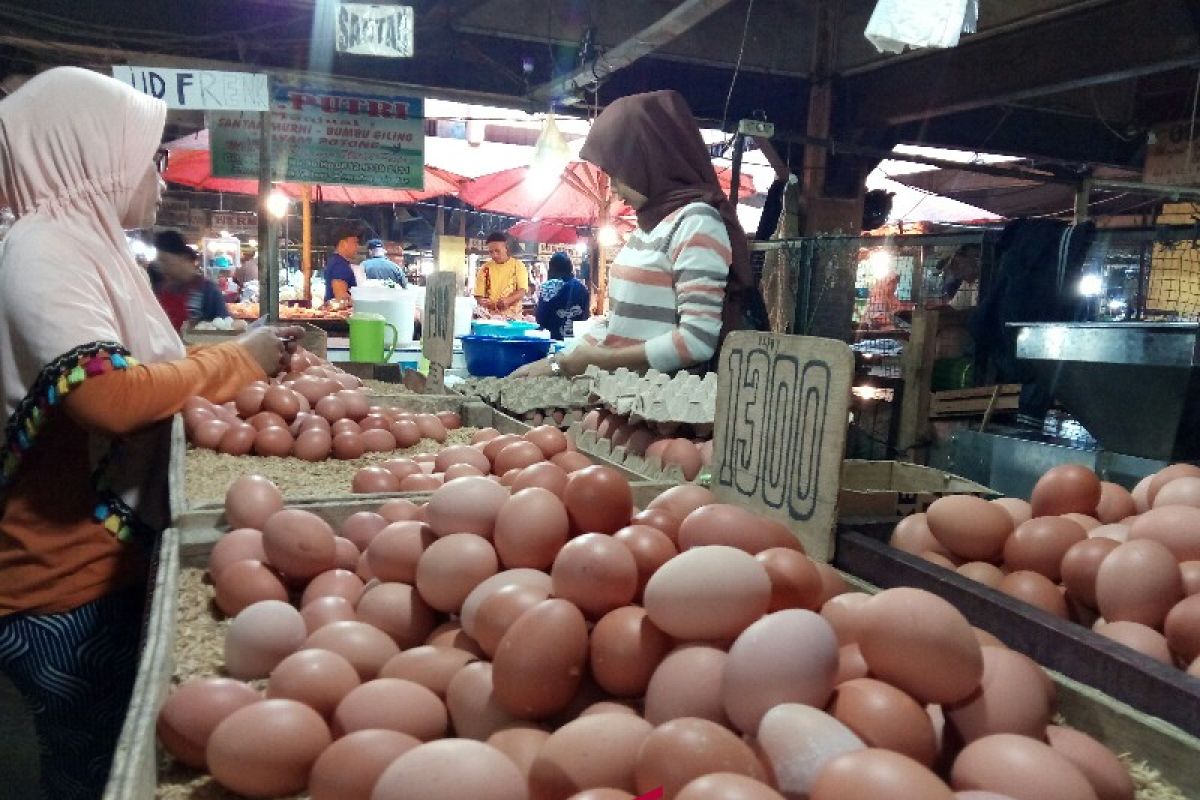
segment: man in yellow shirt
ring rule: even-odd
[[[480,306],[491,313],[514,319],[522,318],[522,304],[529,287],[528,271],[524,263],[509,253],[506,234],[494,231],[486,239],[490,260],[485,262],[479,267],[476,278],[474,295]]]

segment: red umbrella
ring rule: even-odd
[[[162,177],[168,182],[208,191],[255,195],[259,194],[257,179],[212,177],[208,133],[206,129],[196,134],[167,143],[168,161]],[[435,197],[457,194],[463,178],[443,169],[428,166],[424,167],[425,187],[422,191],[347,185],[320,184],[314,187],[322,200],[329,202],[363,205],[399,203],[411,203]],[[281,183],[278,188],[294,198],[301,198],[304,189],[299,184]]]
[[[542,220],[535,222],[526,220],[517,223],[507,230],[515,239],[542,243],[572,245],[580,240],[579,227],[588,227],[564,223],[558,220]],[[634,224],[627,219],[620,218],[610,221],[619,233],[626,235],[633,230]]]
[[[534,181],[528,181],[530,167],[520,167],[486,175],[468,182],[459,194],[462,200],[479,209],[534,220],[551,220],[569,225],[586,225],[595,223],[600,218],[600,209],[609,197],[609,180],[601,170],[588,162],[574,160],[565,169],[561,178],[548,193]],[[717,167],[718,179],[727,194],[731,185],[731,172],[729,168]],[[748,175],[741,175],[741,197],[754,192],[753,179]],[[633,210],[618,202],[609,217],[633,216]]]

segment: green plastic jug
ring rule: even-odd
[[[350,339],[350,361],[362,363],[387,363],[393,355],[398,343],[398,330],[381,315],[370,313],[354,313],[349,317]],[[385,348],[385,329],[391,329],[391,344]]]

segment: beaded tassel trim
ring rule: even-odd
[[[112,342],[94,342],[74,348],[45,366],[28,394],[19,404],[5,426],[0,473],[0,491],[6,488],[18,470],[25,456],[33,447],[37,436],[53,408],[60,404],[63,397],[88,378],[138,365],[138,361],[120,344]],[[98,497],[94,518],[121,541],[130,541],[140,526],[130,508],[108,489],[104,475],[115,454],[115,446],[92,476]]]

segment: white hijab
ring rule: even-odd
[[[183,358],[185,349],[154,295],[144,270],[135,262],[127,246],[123,229],[141,224],[138,217],[154,199],[155,184],[147,178],[165,124],[165,105],[114,79],[83,69],[62,67],[39,74],[0,103],[0,205],[10,205],[17,218],[7,236],[0,260],[0,385],[4,396],[6,431],[47,366],[78,347],[97,342],[117,342],[143,363]],[[121,469],[114,471],[112,490],[137,510],[139,493],[161,468],[164,445],[162,428],[129,438]],[[91,448],[96,463],[109,449],[109,442],[93,441]]]

